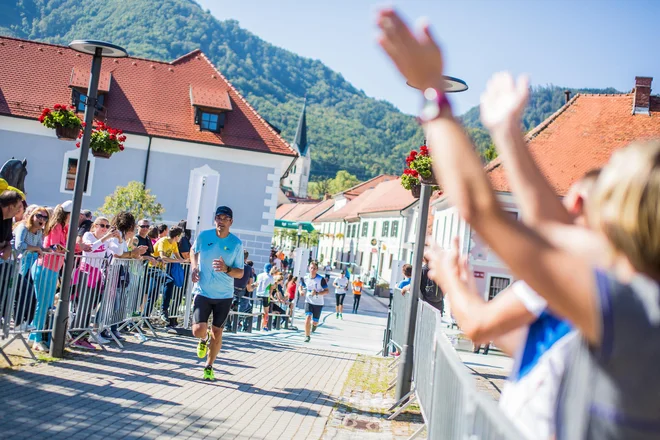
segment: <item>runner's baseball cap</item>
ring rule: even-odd
[[[219,215],[226,215],[233,219],[233,212],[229,207],[225,206],[221,206],[217,208],[215,214],[216,218]]]

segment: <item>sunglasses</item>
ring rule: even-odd
[[[139,225],[140,230],[141,229],[145,229],[150,227],[150,225]]]
[[[225,222],[231,220],[232,217],[225,215],[218,215],[214,218],[217,220]]]
[[[40,214],[35,214],[35,217],[40,220],[47,220],[50,218],[46,215]]]
[[[98,227],[106,229],[110,227],[110,225],[108,224],[98,224],[95,226],[99,226]]]

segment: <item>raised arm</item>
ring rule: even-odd
[[[580,258],[556,248],[534,231],[505,214],[499,204],[485,174],[484,170],[471,142],[462,128],[454,118],[448,106],[442,106],[439,116],[424,125],[428,144],[432,153],[434,170],[446,194],[462,216],[511,269],[516,276],[528,282],[531,287],[548,300],[549,306],[556,312],[572,321],[592,344],[597,345],[600,340],[600,323],[596,306],[594,276],[588,264]],[[439,48],[432,38],[428,26],[424,26],[419,37],[415,37],[392,9],[384,9],[379,16],[379,26],[383,31],[380,43],[409,82],[423,89],[431,88],[442,89],[442,55]]]
[[[508,71],[495,74],[488,83],[487,88],[481,98],[480,110],[482,123],[489,130],[504,166],[508,182],[516,196],[523,221],[533,227],[549,222],[572,223],[572,218],[540,171],[530,153],[521,130],[521,118],[529,96],[529,82],[526,76],[519,77],[517,83]]]

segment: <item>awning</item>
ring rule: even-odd
[[[292,221],[275,219],[274,226],[276,227],[288,229],[292,229],[297,230],[300,224],[303,231],[310,232],[315,230],[313,226],[310,222],[298,222]]]

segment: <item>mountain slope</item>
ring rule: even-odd
[[[269,122],[281,129],[283,137],[288,140],[293,139],[304,95],[308,96],[307,114],[308,134],[312,157],[312,176],[314,180],[336,176],[337,170],[346,170],[363,181],[381,173],[400,173],[409,150],[417,147],[423,142],[423,133],[412,116],[404,114],[388,102],[371,98],[319,61],[302,57],[266,42],[240,27],[236,20],[220,21],[191,0],[0,0],[0,34],[61,44],[67,44],[77,38],[106,40],[123,46],[134,56],[170,61],[197,48],[201,49]],[[563,105],[563,87],[550,86],[534,88],[529,108],[525,111],[525,128],[529,130]],[[473,107],[462,118],[479,151],[483,153],[491,144],[490,138],[479,122],[478,107]],[[614,89],[585,91],[591,93],[614,93]]]
[[[131,55],[169,61],[199,47],[258,110],[267,119],[281,130],[285,140],[293,138],[304,95],[308,96],[308,126],[312,157],[312,174],[316,177],[334,177],[337,170],[344,169],[364,180],[380,173],[400,171],[407,151],[422,144],[423,134],[412,116],[400,113],[391,103],[370,98],[319,61],[302,57],[270,44],[241,28],[236,20],[219,21],[192,0],[117,0],[95,1],[71,0],[0,0],[0,10],[12,12],[0,15],[0,33],[64,45],[77,38],[99,39],[113,42],[126,48]]]

